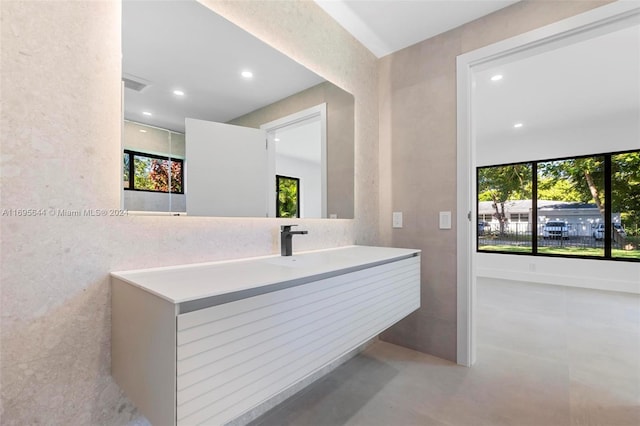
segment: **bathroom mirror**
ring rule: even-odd
[[[122,6],[122,72],[123,86],[122,199],[124,209],[151,214],[251,217],[354,218],[354,97],[195,1],[124,1]]]

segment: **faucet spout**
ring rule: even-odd
[[[281,256],[292,256],[292,239],[293,235],[301,235],[308,234],[308,231],[305,230],[301,231],[292,231],[291,228],[298,225],[281,225]]]

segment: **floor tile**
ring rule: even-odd
[[[253,426],[289,425],[294,426],[555,426],[638,426],[640,422],[640,296],[566,287],[518,283],[501,280],[481,280],[478,286],[477,315],[478,339],[478,361],[472,368],[462,367],[446,360],[381,341],[376,342],[356,357],[254,421]]]

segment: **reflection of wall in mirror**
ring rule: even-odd
[[[322,218],[327,216],[323,211],[322,152],[322,131],[321,127],[324,123],[321,116],[315,115],[311,118],[303,121],[277,128],[271,132],[275,147],[275,174],[294,177],[300,179],[300,218]],[[319,107],[324,112],[326,103]],[[288,115],[285,120],[292,118]]]
[[[123,127],[123,149],[163,156],[184,159],[185,149],[184,135],[174,132],[125,120]],[[170,212],[186,212],[184,194],[169,194],[161,192],[140,191],[124,190],[124,209],[131,211]]]
[[[329,82],[325,82],[270,105],[228,122],[232,124],[257,128],[261,125],[322,103],[327,104],[327,210],[329,215],[336,214],[338,218],[354,218],[354,99],[352,95]]]

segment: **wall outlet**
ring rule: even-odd
[[[392,227],[395,228],[402,228],[403,226],[403,213],[401,212],[393,212],[392,217]]]

